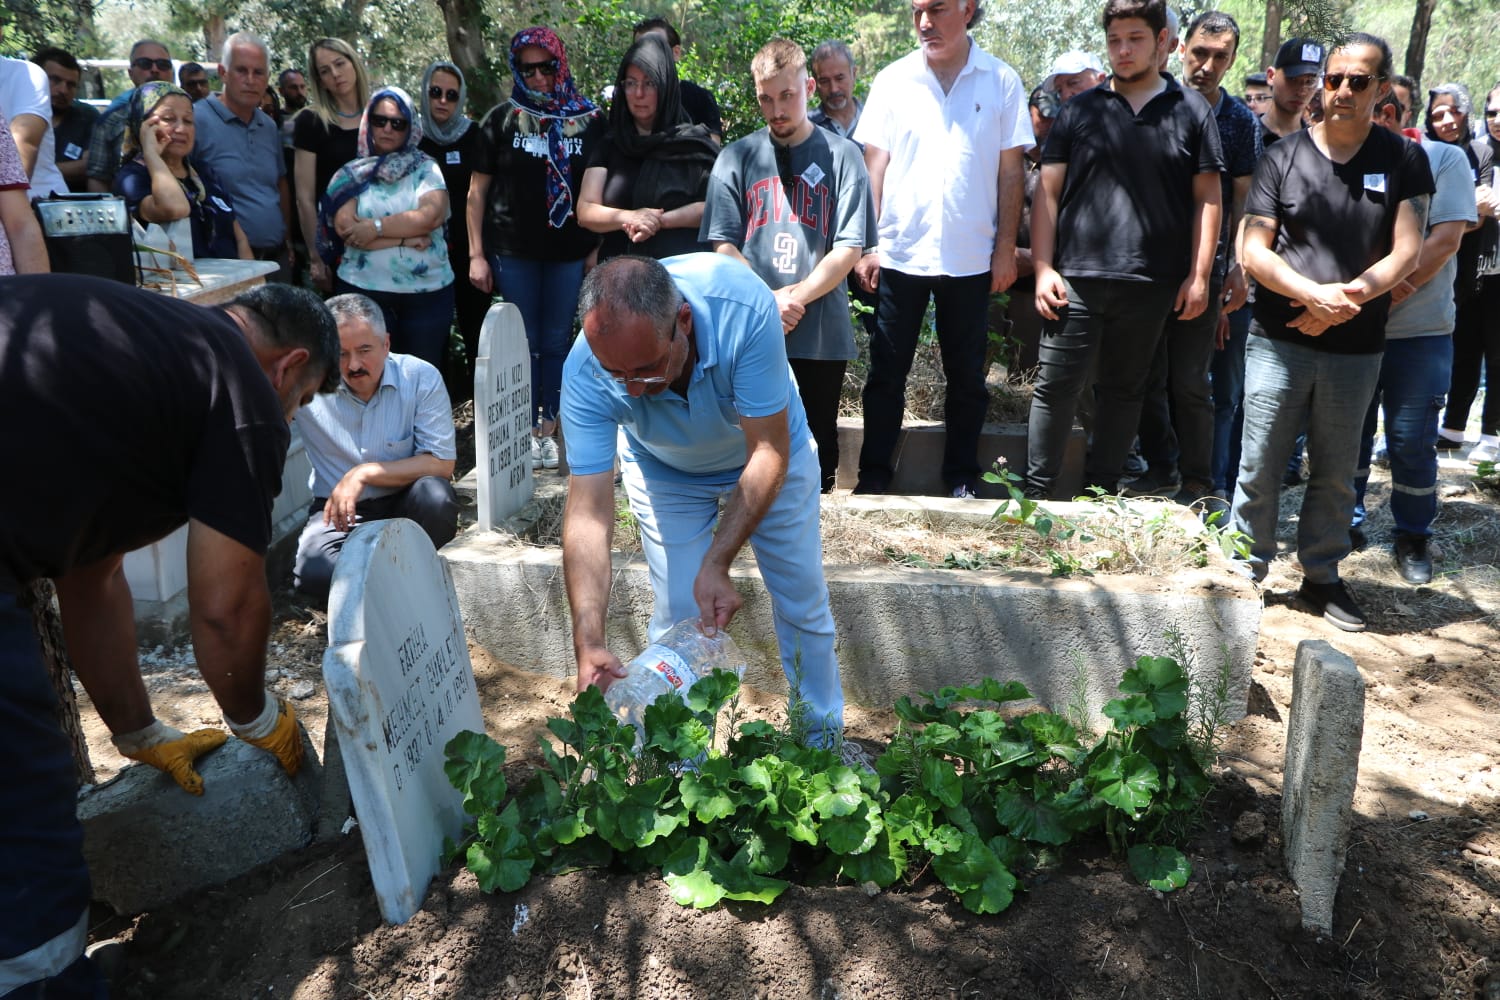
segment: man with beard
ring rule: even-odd
[[[1051,496],[1081,394],[1088,390],[1091,370],[1098,370],[1093,444],[1085,470],[1085,483],[1115,493],[1127,453],[1135,435],[1157,345],[1169,313],[1184,321],[1196,319],[1208,306],[1213,259],[1220,231],[1222,153],[1213,111],[1201,95],[1159,71],[1160,51],[1168,36],[1163,0],[1109,0],[1102,17],[1113,74],[1105,84],[1078,95],[1063,106],[1044,147],[1042,175],[1032,214],[1032,254],[1036,277],[1036,308],[1045,321],[1040,351],[1041,366],[1028,425],[1028,490],[1040,496]]]
[[[860,119],[862,104],[854,95],[857,74],[852,55],[847,45],[838,39],[821,42],[814,51],[810,64],[819,99],[819,109],[811,114],[810,118],[814,125],[830,130],[846,138],[852,135]]]

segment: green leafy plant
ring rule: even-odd
[[[1123,676],[1121,697],[1103,707],[1112,728],[1089,747],[1069,720],[1046,711],[1002,715],[1000,706],[1031,699],[1025,686],[989,679],[897,701],[898,730],[871,774],[845,766],[834,747],[814,747],[762,721],[743,722],[719,740],[718,716],[738,695],[739,679],[720,670],[694,684],[684,699],[665,694],[644,712],[643,740],[637,755],[634,728],[613,717],[596,688],[579,694],[568,719],[550,718],[541,747],[543,766],[513,793],[502,774],[506,749],[483,735],[464,732],[448,743],[445,769],[473,822],[462,845],[449,845],[451,857],[461,856],[485,891],[514,891],[537,874],[608,865],[634,871],[658,868],[677,902],[699,908],[730,900],[770,903],[791,883],[844,878],[885,888],[929,870],[975,913],[998,913],[1013,902],[1018,872],[1037,867],[1067,845],[1102,833],[1142,881],[1165,891],[1185,883],[1191,867],[1176,845],[1210,783],[1187,738],[1188,675],[1172,659],[1144,657]],[[793,733],[806,737],[807,720],[793,720]]]

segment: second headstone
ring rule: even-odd
[[[535,485],[530,459],[532,403],[530,378],[531,356],[520,311],[511,303],[497,303],[491,307],[482,326],[475,372],[476,470],[479,526],[484,530],[495,530],[530,500]]]

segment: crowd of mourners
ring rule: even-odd
[[[0,65],[0,110],[7,118],[0,188],[116,192],[141,226],[160,225],[200,256],[274,260],[278,279],[373,300],[397,353],[421,358],[468,386],[484,316],[496,295],[520,309],[532,357],[534,467],[556,469],[565,359],[578,331],[578,293],[586,272],[615,256],[723,252],[749,265],[774,291],[827,492],[838,475],[838,402],[861,320],[869,341],[857,493],[889,492],[896,483],[906,382],[923,322],[935,325],[946,383],[943,488],[957,498],[979,493],[991,333],[1005,332],[1008,376],[1033,383],[1024,488],[1035,497],[1057,497],[1075,420],[1088,436],[1083,486],[1218,509],[1250,536],[1256,577],[1273,555],[1280,490],[1306,486],[1297,544],[1306,597],[1344,628],[1364,622],[1336,567],[1364,539],[1364,492],[1372,457],[1390,461],[1395,560],[1407,581],[1429,581],[1438,453],[1462,450],[1474,464],[1497,458],[1500,394],[1487,380],[1477,442],[1465,437],[1481,380],[1500,378],[1499,86],[1478,101],[1458,82],[1427,88],[1394,72],[1386,42],[1359,32],[1332,43],[1295,37],[1230,93],[1240,30],[1231,16],[1210,10],[1183,26],[1160,0],[1109,0],[1102,17],[1104,61],[1084,38],[1030,88],[967,33],[982,12],[973,0],[912,4],[920,49],[880,70],[860,101],[854,55],[843,41],[766,48],[748,74],[768,127],[728,146],[715,95],[676,73],[682,38],[666,19],[643,20],[603,95],[580,93],[559,35],[538,25],[509,40],[510,97],[472,121],[464,72],[450,60],[433,61],[414,88],[375,84],[357,49],[337,37],[314,40],[301,67],[273,71],[267,45],[248,33],[230,35],[217,68],[174,62],[164,43],[142,39],[130,51],[131,87],[101,112],[76,99],[80,63],[58,47]],[[768,93],[761,83],[790,68],[792,94]],[[1384,444],[1373,441],[1383,406]]]

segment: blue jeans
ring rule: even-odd
[[[770,596],[779,651],[789,685],[799,685],[801,697],[808,703],[811,742],[824,746],[843,730],[843,696],[835,650],[835,630],[823,568],[819,517],[820,467],[814,447],[794,447],[782,488],[750,538],[760,576]],[[656,600],[649,633],[653,642],[678,621],[700,617],[692,586],[713,538],[721,502],[737,488],[740,469],[684,481],[652,478],[635,460],[622,456],[621,471],[631,509],[637,520]]]
[[[83,831],[77,817],[77,784],[71,744],[58,725],[58,703],[36,638],[31,614],[19,604],[18,595],[0,590],[0,754],[6,762],[6,774],[0,782],[0,994],[9,1000],[105,998],[104,983],[82,951],[87,941],[90,883],[82,851]]]
[[[1233,494],[1240,456],[1240,443],[1243,425],[1243,401],[1245,374],[1245,352],[1252,315],[1252,308],[1248,303],[1229,315],[1229,336],[1224,348],[1215,351],[1210,369],[1214,412],[1214,437],[1212,467],[1214,487],[1227,497]]]
[[[1251,537],[1250,567],[1257,581],[1264,578],[1277,549],[1277,525],[1282,476],[1298,434],[1307,427],[1306,450],[1312,467],[1297,526],[1297,552],[1305,580],[1318,585],[1338,581],[1338,564],[1350,551],[1349,527],[1355,502],[1354,478],[1365,416],[1380,374],[1381,354],[1337,354],[1268,338],[1253,324],[1246,355],[1242,453],[1231,517],[1233,526]]]
[[[452,283],[440,289],[424,292],[393,292],[360,288],[338,277],[335,290],[340,293],[359,293],[373,300],[380,308],[390,335],[391,349],[396,352],[416,356],[443,371],[454,314],[454,292]]]
[[[1115,493],[1130,446],[1136,436],[1152,365],[1178,287],[1171,284],[1103,279],[1067,280],[1069,302],[1056,320],[1045,320],[1039,349],[1040,367],[1029,419],[1027,481],[1033,490],[1050,496],[1063,459],[1081,394],[1090,391],[1091,372],[1096,401],[1092,444],[1085,471],[1085,482]]]
[[[532,358],[533,425],[556,418],[559,411],[563,367],[570,347],[583,271],[583,261],[547,261],[513,256],[491,255],[491,265],[498,291],[504,300],[515,305],[521,313]]]
[[[884,491],[893,477],[891,461],[902,425],[906,384],[929,300],[934,304],[936,329],[946,384],[944,419],[946,432],[942,472],[945,488],[976,487],[979,480],[978,446],[988,403],[983,362],[988,342],[989,273],[965,276],[917,276],[882,267],[879,280],[876,334],[870,338],[870,364],[863,393],[864,435],[859,464],[861,485]]]
[[[1427,538],[1436,512],[1437,457],[1435,448],[1439,420],[1452,374],[1453,342],[1448,335],[1387,340],[1378,388],[1366,415],[1355,479],[1356,501],[1352,522],[1355,527],[1364,523],[1366,511],[1364,502],[1379,408],[1384,407],[1386,440],[1391,472],[1390,507],[1397,535]]]

